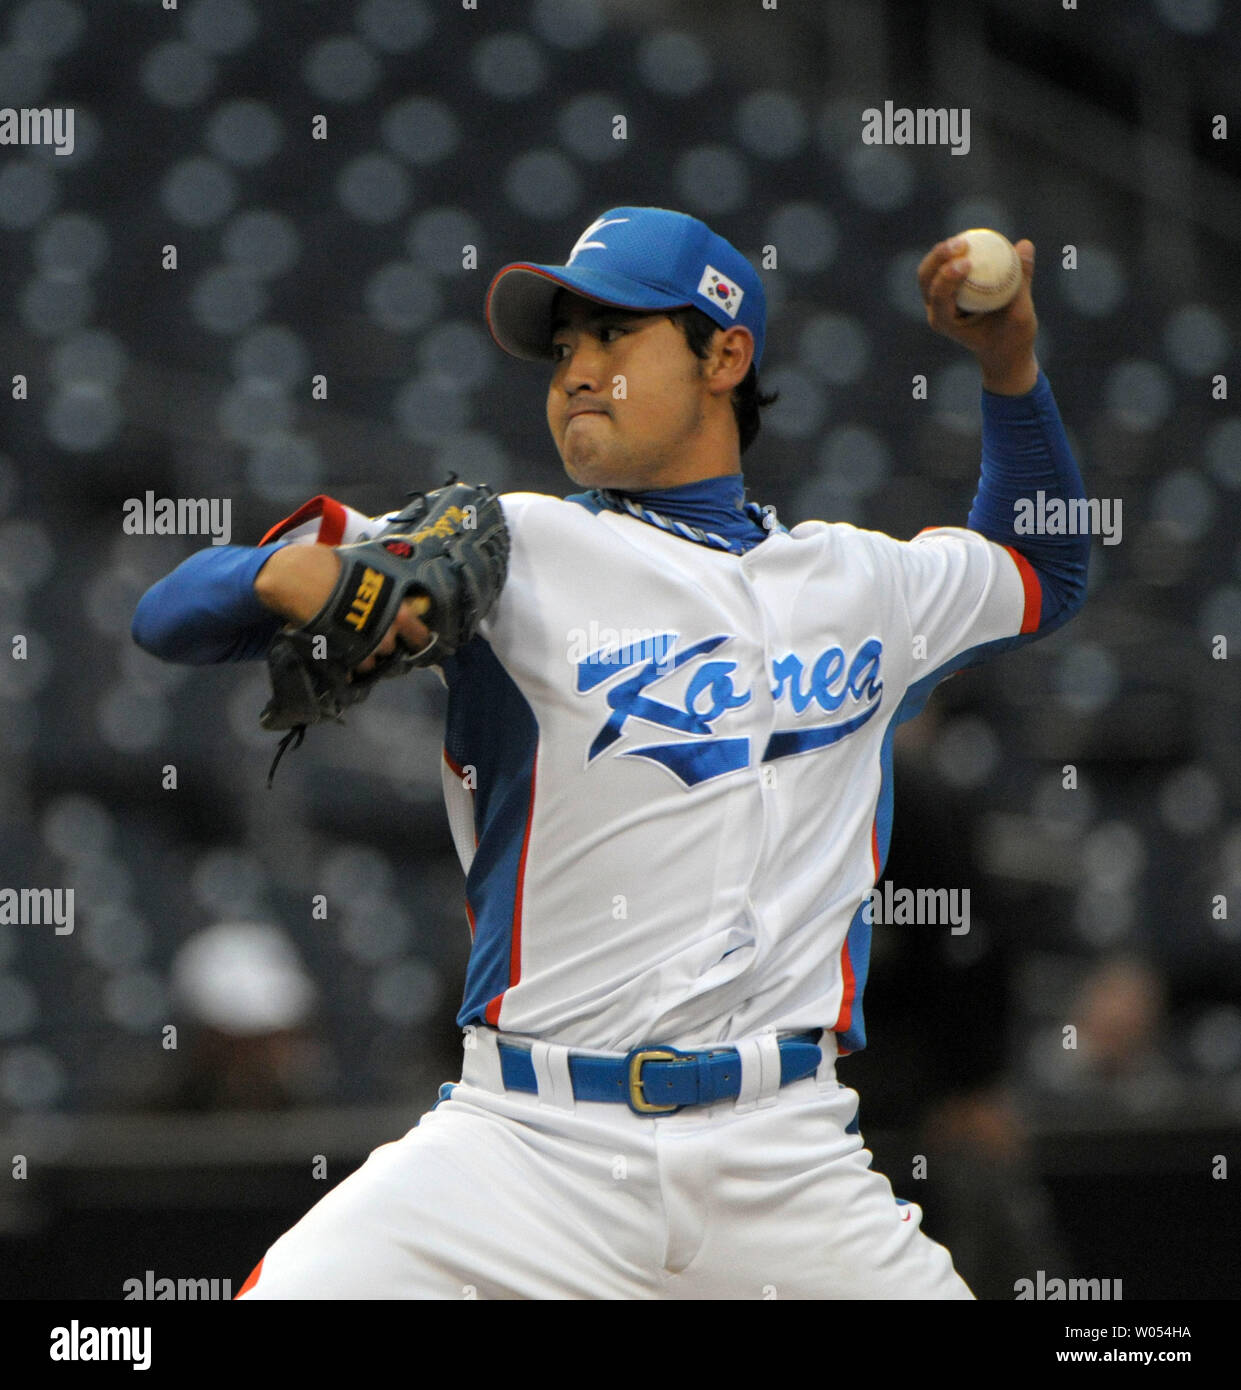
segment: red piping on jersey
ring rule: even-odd
[[[847,1031],[851,1024],[852,1006],[856,990],[856,982],[848,950],[847,936],[842,948],[840,962],[844,985],[840,1010],[831,1031],[838,1035]],[[838,1054],[843,1055],[847,1050],[841,1047],[838,1041]]]
[[[264,1259],[260,1260],[248,1277],[242,1287],[238,1292],[233,1301],[235,1301],[254,1287],[258,1281],[263,1267]]]
[[[345,508],[339,503],[330,498],[325,498],[318,539],[318,543],[330,546],[339,545],[343,539],[347,523],[347,514]]]
[[[318,543],[333,546],[339,545],[344,537],[347,520],[346,508],[334,499],[325,495],[319,495],[310,499],[289,516],[271,528],[259,541],[260,546],[270,544],[289,531],[308,521],[319,518],[320,526],[317,538]]]
[[[1028,560],[1012,547],[1006,545],[1002,547],[1010,554],[1016,565],[1022,581],[1025,601],[1020,633],[1024,634],[1037,631],[1041,620],[1042,600],[1042,592],[1041,583],[1036,572]]]
[[[524,890],[524,877],[532,825],[537,775],[538,749],[536,745],[531,771],[529,801],[518,868],[514,901],[510,956],[510,979],[505,991],[491,999],[484,1011],[485,1022],[498,1027],[500,1011],[505,992],[520,981],[521,936]]]

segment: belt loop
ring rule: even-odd
[[[837,1042],[837,1034],[825,1028],[820,1037],[821,1060],[815,1074],[820,1091],[835,1091],[840,1086],[836,1076]]]
[[[760,1066],[759,1088],[756,1102],[757,1108],[765,1108],[776,1104],[781,1085],[781,1061],[778,1036],[774,1028],[759,1035],[756,1039]]]
[[[572,1112],[575,1108],[569,1061],[570,1052],[567,1047],[534,1040],[531,1046],[531,1057],[538,1089],[539,1103]]]
[[[740,1060],[740,1090],[735,1106],[737,1113],[745,1113],[757,1108],[764,1108],[775,1103],[780,1088],[781,1066],[778,1036],[774,1030],[768,1030],[754,1037],[742,1040],[735,1044]]]
[[[470,1024],[464,1028],[462,1080],[467,1084],[495,1092],[504,1091],[495,1030],[482,1025]]]
[[[762,1059],[757,1038],[746,1038],[735,1044],[740,1060],[740,1089],[734,1108],[736,1113],[747,1113],[756,1108],[756,1103],[761,1090],[762,1074]]]

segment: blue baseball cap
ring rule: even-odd
[[[692,306],[700,309],[722,328],[741,325],[754,336],[754,364],[760,363],[764,343],[766,307],[762,281],[748,260],[696,217],[660,208],[626,206],[607,210],[581,232],[564,265],[542,265],[520,262],[504,266],[493,279],[487,294],[485,317],[494,340],[508,353],[527,360],[551,359],[551,309],[556,292],[563,288],[601,303],[636,311],[660,311]]]

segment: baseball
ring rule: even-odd
[[[1022,265],[1014,246],[1001,233],[985,228],[973,228],[961,233],[968,243],[969,272],[956,292],[956,302],[960,310],[977,313],[993,312],[1007,305],[1017,293],[1022,281]]]

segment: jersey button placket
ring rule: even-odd
[[[752,742],[759,797],[759,816],[752,872],[747,886],[746,899],[751,911],[751,918],[757,939],[762,923],[754,906],[754,890],[756,881],[768,857],[769,834],[778,829],[778,823],[773,828],[773,817],[779,818],[779,807],[775,800],[777,780],[776,767],[761,761],[774,728],[776,716],[775,702],[771,696],[772,636],[765,609],[755,586],[754,572],[757,567],[754,552],[750,552],[741,562],[742,580],[756,619],[752,629],[761,645],[761,667],[759,682],[762,717],[755,719]]]

